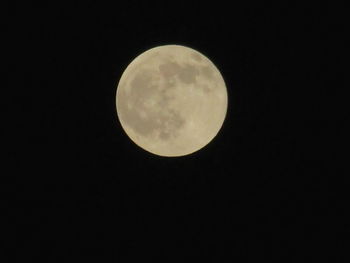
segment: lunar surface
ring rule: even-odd
[[[205,56],[192,48],[178,45],[166,45],[150,49],[141,54],[132,61],[123,73],[117,88],[116,98],[117,114],[122,127],[131,140],[143,149],[156,155],[172,157],[187,155],[199,150],[208,144],[217,134],[222,126],[226,115],[228,102],[226,86],[224,80],[216,66]]]

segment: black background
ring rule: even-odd
[[[97,1],[77,2],[68,4],[20,5],[15,3],[4,11],[10,16],[6,23],[10,27],[6,53],[10,54],[8,96],[3,96],[10,125],[5,125],[4,149],[8,157],[5,161],[4,197],[1,205],[4,209],[7,229],[5,255],[19,262],[43,259],[47,262],[62,262],[68,259],[98,262],[134,262],[151,259],[166,262],[207,259],[213,262],[249,262],[253,259],[262,262],[309,262],[323,258],[341,258],[348,226],[344,220],[346,207],[341,207],[338,186],[343,183],[339,167],[331,163],[337,159],[339,131],[344,120],[341,115],[343,104],[335,102],[337,91],[333,80],[342,80],[342,73],[331,70],[340,62],[341,36],[344,31],[339,15],[328,6],[299,6],[295,4],[222,5],[216,2],[200,3],[129,1],[107,5]],[[191,155],[178,158],[165,158],[153,155],[137,147],[124,133],[117,119],[115,103],[116,86],[123,71],[134,58],[145,50],[162,44],[179,44],[195,48],[210,58],[222,73],[228,88],[229,102],[227,117],[219,135],[202,150]]]

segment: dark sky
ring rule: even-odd
[[[71,4],[21,5],[16,2],[6,10],[9,37],[3,41],[10,47],[4,51],[10,54],[8,96],[4,96],[9,125],[5,125],[4,149],[7,157],[2,206],[9,231],[5,255],[20,262],[43,259],[47,262],[61,262],[72,259],[78,262],[137,262],[141,259],[165,262],[181,262],[185,259],[196,260],[208,259],[213,262],[248,262],[252,261],[306,262],[329,257],[342,257],[341,250],[345,247],[344,234],[350,230],[342,220],[345,212],[339,202],[341,193],[335,186],[343,183],[340,171],[332,162],[337,159],[339,131],[343,123],[343,104],[335,103],[338,92],[333,81],[342,79],[342,72],[332,70],[340,62],[343,28],[340,15],[327,6],[270,5],[266,4],[222,6],[215,2],[194,4],[169,2],[158,5],[145,1],[129,1],[125,4],[106,5],[97,0]],[[189,156],[178,158],[157,157],[139,148],[126,137],[117,119],[115,101],[116,86],[122,73],[132,59],[147,49],[164,44],[179,44],[194,48],[206,55],[217,65],[227,84],[229,99],[227,118],[218,136],[204,149]]]

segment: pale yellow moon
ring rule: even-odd
[[[199,150],[212,141],[222,127],[227,111],[228,99],[226,86],[223,78],[216,66],[203,54],[191,48],[178,45],[165,45],[149,49],[135,58],[123,72],[117,88],[116,99],[117,115],[124,131],[135,144],[147,151],[157,155],[171,157],[188,155]]]

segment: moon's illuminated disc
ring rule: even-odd
[[[116,98],[117,114],[123,128],[132,141],[145,150],[160,156],[181,156],[190,154],[204,147],[217,135],[224,121],[227,110],[227,92],[224,80],[216,66],[206,57],[199,52],[188,47],[177,45],[166,45],[150,49],[136,57],[129,65],[123,73],[118,85]]]

